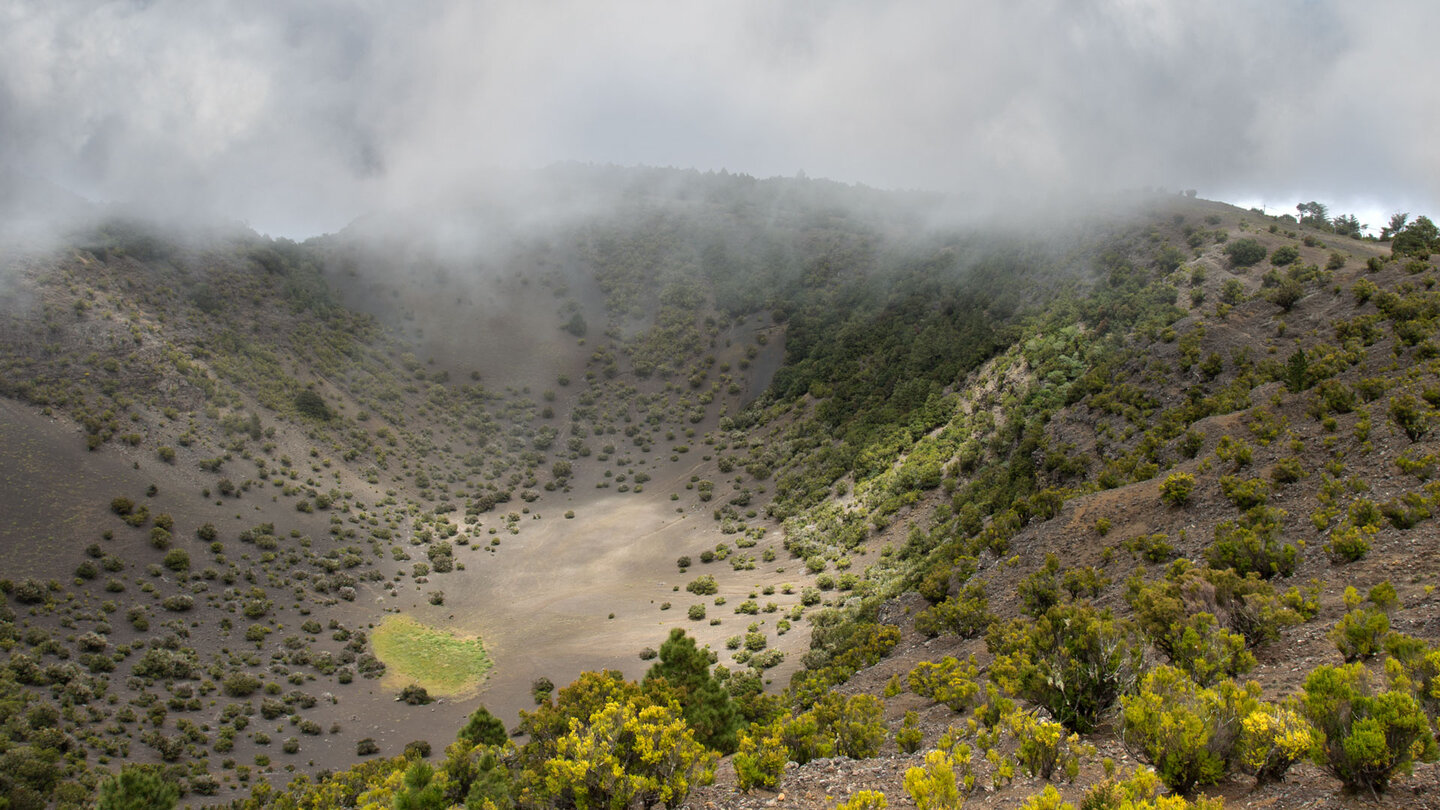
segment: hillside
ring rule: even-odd
[[[9,254],[0,335],[6,505],[0,516],[4,582],[5,793],[14,807],[87,806],[101,779],[124,763],[149,763],[193,805],[310,806],[589,806],[613,795],[672,806],[834,806],[866,788],[911,807],[912,766],[973,776],[969,806],[1015,807],[1050,781],[1077,807],[1113,759],[1124,778],[1138,761],[1231,806],[1342,806],[1354,801],[1332,771],[1273,758],[1307,759],[1320,702],[1319,667],[1355,659],[1410,730],[1367,742],[1401,758],[1364,784],[1395,806],[1433,806],[1439,616],[1434,563],[1437,269],[1434,259],[1334,233],[1202,200],[1146,194],[1044,224],[937,227],[926,199],[812,181],[567,167],[545,216],[526,218],[488,207],[394,223],[362,220],[341,233],[298,244],[234,229],[181,237],[139,222],[106,221],[52,249]],[[1157,707],[1189,707],[1174,738],[1158,744]],[[711,758],[695,739],[724,755],[713,786],[693,784]],[[607,750],[633,781],[596,777]]]

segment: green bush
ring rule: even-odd
[[[1212,689],[1198,686],[1182,670],[1162,665],[1146,674],[1137,693],[1123,698],[1123,737],[1128,747],[1144,760],[1155,766],[1161,779],[1175,792],[1188,793],[1197,785],[1214,784],[1222,778],[1234,753],[1241,720],[1259,707],[1259,684],[1252,683],[1244,687],[1225,680]]]
[[[1259,242],[1252,238],[1245,238],[1228,242],[1223,251],[1228,258],[1230,263],[1234,267],[1244,267],[1253,265],[1266,258],[1267,252]]]
[[[137,765],[125,764],[119,773],[105,778],[98,786],[95,807],[100,810],[168,810],[176,806],[180,793],[179,787],[164,777],[160,769],[152,765]]]
[[[1304,713],[1322,737],[1314,757],[1315,763],[1339,779],[1348,791],[1382,794],[1395,773],[1408,773],[1415,761],[1428,762],[1437,759],[1437,750],[1428,719],[1414,697],[1411,684],[1398,673],[1399,665],[1386,665],[1390,684],[1375,684],[1376,677],[1361,662],[1337,667],[1322,665],[1307,676],[1301,700]]]
[[[227,676],[221,683],[223,692],[228,696],[238,698],[246,698],[261,688],[262,684],[259,678],[245,672],[236,672]]]
[[[1242,719],[1238,747],[1238,764],[1243,771],[1255,777],[1258,785],[1283,779],[1285,773],[1295,762],[1312,757],[1320,744],[1320,736],[1296,705],[1263,704]]]
[[[983,584],[973,583],[963,587],[959,594],[947,598],[938,604],[923,610],[915,616],[915,631],[931,637],[946,633],[956,635],[962,638],[972,638],[983,632],[994,619],[988,611],[988,601]]]
[[[1110,582],[1109,578],[1104,575],[1100,569],[1092,566],[1066,569],[1061,578],[1062,587],[1068,593],[1072,600],[1077,600],[1083,598],[1096,598]]]
[[[1305,289],[1303,284],[1298,280],[1291,278],[1282,278],[1276,286],[1265,292],[1265,299],[1281,308],[1284,312],[1289,312],[1299,301],[1305,297]]]
[[[978,668],[973,658],[964,664],[952,656],[947,656],[938,663],[921,662],[907,675],[907,684],[910,690],[916,694],[944,704],[956,713],[967,711],[980,691],[977,682]]]
[[[1286,514],[1283,510],[1274,509],[1262,505],[1253,507],[1238,521],[1228,521],[1215,526],[1215,539],[1207,551],[1207,559],[1215,568],[1230,568],[1242,575],[1253,573],[1267,579],[1276,576],[1289,576],[1296,565],[1297,550],[1295,545],[1281,541],[1282,527],[1281,522]]]
[[[1167,645],[1173,663],[1184,671],[1200,685],[1206,686],[1223,677],[1234,677],[1248,672],[1256,666],[1256,658],[1247,648],[1245,636],[1221,627],[1215,617],[1208,613],[1201,612],[1191,615],[1185,621],[1171,624]]]
[[[473,745],[483,745],[502,746],[508,738],[504,724],[483,706],[479,706],[469,717],[465,725],[457,734],[457,739]]]
[[[1304,478],[1307,474],[1299,458],[1287,457],[1276,461],[1271,474],[1272,480],[1279,484],[1294,483]]]
[[[955,763],[950,754],[942,750],[935,750],[925,754],[924,765],[908,768],[904,776],[904,787],[919,810],[960,810],[963,804],[955,771]]]
[[[169,550],[164,557],[162,563],[167,569],[177,572],[188,570],[190,566],[190,558],[188,553],[183,549],[175,548]]]
[[[1270,260],[1271,264],[1278,267],[1292,264],[1299,259],[1299,249],[1291,245],[1286,245],[1275,249],[1270,256]]]
[[[1191,625],[1193,616],[1204,612],[1214,616],[1221,627],[1243,635],[1250,646],[1276,639],[1281,627],[1302,623],[1315,610],[1300,589],[1292,588],[1284,594],[1277,594],[1273,586],[1255,574],[1242,576],[1231,569],[1219,569],[1197,566],[1181,559],[1172,564],[1163,580],[1146,583],[1140,570],[1126,582],[1126,599],[1142,629],[1157,647],[1173,659],[1182,655],[1178,646],[1184,632]]]
[[[1152,563],[1161,563],[1171,559],[1175,556],[1175,549],[1163,532],[1158,532],[1151,534],[1142,534],[1125,541],[1124,545],[1131,553]]]
[[[1389,618],[1382,610],[1374,608],[1359,608],[1346,613],[1331,630],[1331,638],[1346,662],[1352,662],[1373,657],[1381,651],[1385,637],[1390,628]]]
[[[895,733],[895,740],[900,751],[909,754],[918,750],[923,740],[923,733],[918,726],[918,716],[915,711],[911,710],[905,713],[901,726]]]
[[[1083,744],[1077,734],[1068,734],[1061,724],[1040,718],[1029,712],[1012,712],[1008,718],[1008,724],[1018,743],[1016,756],[1021,766],[1027,774],[1049,781],[1058,769],[1067,781],[1072,781],[1078,776],[1080,759],[1093,753],[1093,747]]]
[[[1075,810],[1074,805],[1064,801],[1056,788],[1052,785],[1047,784],[1040,794],[1029,796],[1020,806],[1020,810]]]
[[[1048,553],[1043,568],[1028,575],[1021,580],[1017,589],[1021,602],[1021,610],[1028,615],[1038,617],[1060,602],[1061,591],[1055,577],[1059,571],[1059,561],[1056,555]]]
[[[1131,624],[1083,603],[1066,603],[1053,607],[1037,620],[1016,620],[992,626],[986,637],[987,647],[995,659],[991,667],[991,678],[1003,689],[1047,708],[1053,717],[1074,731],[1086,733],[1094,729],[1102,714],[1133,686],[1142,664],[1142,650]]]
[[[784,737],[784,723],[779,719],[768,725],[753,725],[740,735],[738,748],[733,758],[737,787],[744,793],[757,787],[771,791],[776,787],[789,759],[788,749]]]
[[[1360,560],[1369,552],[1370,540],[1376,532],[1376,528],[1369,526],[1359,526],[1347,523],[1331,532],[1327,546],[1331,558],[1337,562],[1354,562]]]
[[[785,722],[782,729],[782,735],[791,760],[803,764],[817,758],[843,756],[858,759],[876,756],[887,735],[884,723],[884,706],[874,695],[860,694],[848,697],[829,690],[810,710]]]
[[[1162,500],[1169,505],[1178,507],[1186,505],[1192,497],[1196,484],[1194,476],[1187,473],[1173,473],[1164,479],[1160,486],[1160,492]]]
[[[686,585],[686,590],[699,596],[712,595],[718,593],[718,585],[715,579],[712,575],[703,575],[693,580]]]
[[[1270,485],[1261,478],[1254,478],[1243,480],[1234,476],[1224,475],[1219,478],[1222,494],[1243,512],[1266,503],[1270,494]]]
[[[303,416],[321,421],[327,421],[333,418],[334,414],[320,394],[312,389],[305,389],[297,394],[294,398],[294,404],[297,411]]]
[[[1429,410],[1424,404],[1408,394],[1402,394],[1391,398],[1388,410],[1389,417],[1407,436],[1413,442],[1417,442],[1429,432],[1431,420]]]
[[[836,806],[835,810],[884,810],[889,806],[883,792],[871,790],[859,790],[846,801]]]
[[[1125,780],[1112,775],[1091,786],[1086,792],[1081,803],[1082,810],[1223,810],[1223,801],[1200,796],[1193,803],[1177,796],[1160,796],[1161,781],[1152,769],[1140,766]]]
[[[421,686],[413,684],[404,687],[399,694],[398,700],[409,705],[424,705],[433,702],[433,698],[429,695],[427,690]]]

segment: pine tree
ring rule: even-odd
[[[507,736],[504,724],[483,706],[479,706],[470,716],[466,724],[458,733],[457,738],[473,745],[483,744],[487,745],[500,746],[506,742]]]
[[[728,754],[735,750],[741,718],[725,688],[711,673],[709,657],[682,628],[674,628],[660,649],[658,660],[644,678],[647,687],[663,679],[681,705],[683,718],[693,730],[698,741],[710,748]]]

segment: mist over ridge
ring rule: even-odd
[[[1338,210],[1435,210],[1440,164],[1426,145],[1439,111],[1424,31],[1436,29],[1440,11],[1426,4],[1309,2],[1184,5],[1121,2],[994,4],[701,5],[648,3],[472,4],[438,0],[418,5],[17,2],[0,11],[0,166],[32,175],[96,203],[127,202],[161,217],[197,213],[246,222],[263,233],[300,238],[338,230],[363,213],[415,207],[495,188],[510,173],[566,161],[833,178],[840,182],[944,192],[971,214],[1139,187],[1197,188],[1210,199],[1257,200],[1285,210],[1301,199],[1322,199]]]

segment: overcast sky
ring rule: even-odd
[[[482,2],[478,0],[0,0],[0,167],[39,175],[96,201],[130,200],[168,211],[203,211],[248,222],[261,231],[298,237],[337,229],[359,214],[388,205],[410,205],[483,185],[493,169],[538,167],[565,160],[732,170],[760,176],[806,174],[889,188],[927,188],[979,201],[1151,186],[1198,189],[1201,196],[1293,211],[1294,203],[1315,198],[1377,227],[1389,211],[1440,214],[1440,58],[1433,37],[1440,28],[1440,2],[1281,0],[1242,2],[1149,0],[750,2]]]

